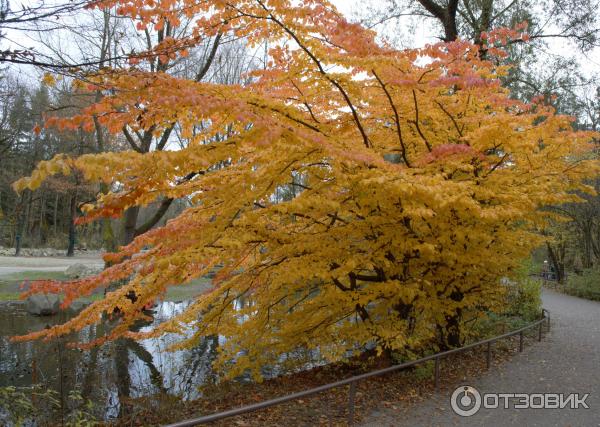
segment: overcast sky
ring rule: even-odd
[[[566,57],[574,57],[578,60],[585,75],[591,77],[598,74],[598,70],[600,70],[600,49],[596,48],[583,54],[571,43],[564,39],[557,38],[547,39],[548,49],[539,52],[540,55],[558,55]],[[442,29],[435,20],[431,19],[429,25],[419,25],[415,27],[409,26],[409,18],[406,18],[407,28],[403,31],[399,29],[405,47],[421,47],[428,43],[434,43],[440,40],[436,38],[442,33]],[[342,12],[347,16],[364,16],[366,9],[381,2],[381,0],[331,0],[336,6]],[[379,26],[376,30],[381,31],[382,26]],[[555,31],[551,28],[547,28],[547,31]]]
[[[567,57],[575,55],[584,74],[589,77],[595,76],[600,68],[600,49],[595,49],[585,54],[580,53],[568,42],[563,39],[548,39],[548,49],[539,51],[539,55],[546,55],[550,56],[555,54]],[[441,27],[432,19],[425,25],[411,26],[408,17],[405,25],[393,27],[393,31],[401,34],[399,38],[403,47],[419,47],[439,40],[435,37],[441,34]],[[346,16],[364,16],[366,8],[377,5],[382,0],[331,0]],[[32,34],[20,33],[16,31],[8,30],[1,47],[24,48],[36,47],[43,50],[35,40],[36,35]],[[28,67],[22,68],[18,72],[31,78],[39,78],[39,71]],[[36,3],[40,0],[22,0],[22,4]],[[383,30],[385,26],[378,26],[376,30]],[[15,2],[12,7],[18,7]],[[63,0],[49,0],[50,2]]]

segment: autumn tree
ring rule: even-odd
[[[35,282],[29,292],[65,292],[64,305],[120,279],[128,281],[64,324],[30,334],[25,339],[57,337],[100,321],[103,314],[120,313],[115,326],[102,340],[125,336],[140,338],[168,333],[182,334],[181,346],[192,346],[207,334],[226,337],[216,363],[224,373],[235,375],[248,369],[260,376],[260,367],[278,360],[281,354],[300,347],[317,350],[327,360],[340,360],[371,345],[380,353],[415,351],[431,344],[443,348],[460,345],[462,324],[472,316],[502,307],[504,288],[499,279],[511,275],[514,268],[540,240],[536,230],[555,214],[543,207],[580,200],[573,191],[592,191],[583,181],[597,171],[589,132],[572,130],[570,119],[542,102],[527,103],[510,98],[499,81],[508,71],[493,58],[504,55],[499,43],[526,37],[522,32],[507,29],[488,33],[485,59],[479,46],[466,41],[441,42],[418,49],[397,50],[377,43],[374,32],[347,21],[325,0],[271,0],[146,2],[109,0],[94,5],[117,7],[120,13],[138,19],[141,27],[177,25],[182,12],[194,18],[192,36],[180,39],[164,38],[152,51],[160,63],[173,60],[206,36],[232,34],[254,44],[270,42],[268,67],[254,71],[244,85],[208,83],[134,67],[107,69],[87,77],[87,90],[103,89],[107,95],[80,114],[68,119],[50,119],[46,126],[94,128],[94,117],[112,133],[129,131],[159,137],[176,123],[190,143],[181,149],[54,157],[16,184],[16,189],[35,188],[51,175],[79,172],[90,182],[119,183],[120,191],[103,194],[86,208],[85,221],[122,215],[129,209],[163,199],[188,197],[193,205],[164,226],[142,233],[118,253],[105,257],[114,264],[96,277],[67,282]],[[129,327],[144,315],[142,308],[163,297],[169,286],[182,286],[220,266],[211,288],[180,313],[150,331],[134,331]],[[297,188],[287,197],[274,197],[281,188]]]

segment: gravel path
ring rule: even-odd
[[[450,396],[454,390],[444,390],[428,398],[414,406],[393,411],[386,409],[371,414],[365,426],[530,426],[574,426],[600,427],[600,303],[581,299],[544,289],[543,296],[543,306],[551,311],[552,329],[542,342],[527,345],[524,351],[500,366],[494,367],[482,377],[467,380],[464,384],[475,387],[481,394],[492,393],[579,393],[581,397],[588,392],[587,404],[590,409],[513,409],[504,409],[501,403],[501,409],[480,409],[474,416],[460,417],[453,412],[450,405]]]
[[[74,264],[99,265],[103,265],[103,261],[98,253],[89,253],[91,254],[80,255],[73,257],[26,257],[0,256],[0,280],[1,276],[26,271],[64,271],[70,266]]]

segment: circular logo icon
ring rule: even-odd
[[[474,415],[479,411],[482,401],[481,395],[478,390],[470,386],[460,386],[452,392],[451,401],[451,406],[454,412],[460,416],[467,417]]]

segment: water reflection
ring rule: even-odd
[[[66,311],[51,317],[40,317],[29,315],[21,303],[1,303],[0,308],[0,386],[28,387],[36,383],[55,391],[65,400],[71,390],[78,390],[83,398],[94,403],[96,417],[107,420],[116,419],[124,409],[124,400],[129,397],[134,398],[164,393],[176,395],[186,400],[201,397],[199,386],[216,381],[211,365],[217,354],[218,346],[224,342],[224,336],[205,337],[195,348],[168,353],[167,348],[181,337],[168,333],[160,337],[137,342],[129,339],[119,339],[85,351],[66,347],[66,342],[71,341],[87,342],[105,335],[109,326],[107,322],[85,328],[64,340],[38,341],[15,343],[9,341],[10,336],[20,335],[64,322],[76,313]],[[282,355],[275,366],[265,366],[261,370],[264,377],[269,378],[299,370],[307,369],[324,363],[317,351],[298,350]],[[191,302],[162,302],[153,308],[154,313],[152,322],[140,327],[140,331],[149,329],[185,310]],[[235,301],[235,307],[240,310],[248,301]],[[236,379],[242,382],[248,382],[252,379],[247,375]]]
[[[20,303],[7,303],[0,305],[0,387],[11,385],[18,387],[27,387],[38,383],[65,395],[71,390],[79,390],[84,398],[94,402],[96,409],[103,418],[108,420],[119,416],[124,397],[138,397],[160,393],[175,394],[185,399],[199,398],[198,386],[215,379],[210,367],[218,346],[218,337],[205,338],[196,348],[172,352],[165,351],[177,338],[174,334],[137,342],[127,339],[120,339],[86,351],[68,348],[63,341],[13,343],[8,340],[10,336],[19,335],[63,322],[74,314],[65,312],[49,317],[37,317],[28,314]],[[171,317],[185,309],[189,302],[163,302],[154,308],[155,314],[153,322],[141,329],[146,329]],[[101,324],[84,329],[74,335],[68,340],[90,341],[103,335],[108,325]]]

